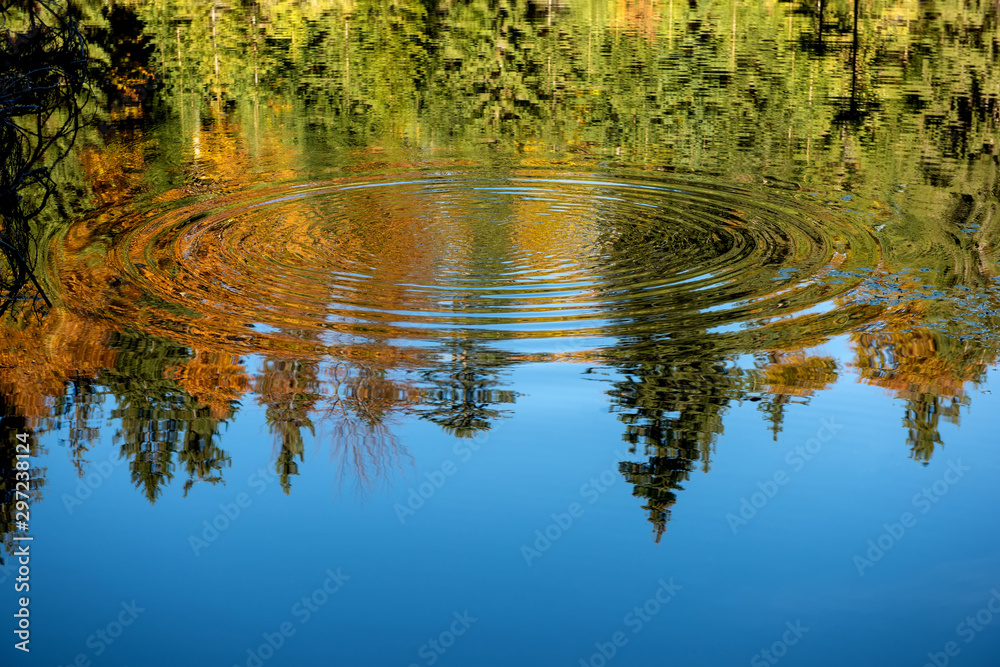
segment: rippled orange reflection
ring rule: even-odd
[[[428,368],[435,362],[428,351],[402,346],[375,330],[347,337],[327,334],[320,305],[337,300],[337,280],[310,279],[288,294],[269,272],[256,273],[257,288],[303,308],[279,317],[280,329],[259,327],[261,311],[273,305],[249,292],[232,288],[239,256],[279,258],[289,264],[280,271],[338,277],[350,269],[343,257],[366,258],[367,264],[349,277],[368,310],[368,322],[390,326],[400,312],[456,311],[471,303],[492,315],[490,301],[472,290],[464,303],[441,304],[432,291],[414,291],[406,286],[432,285],[441,274],[488,276],[495,297],[509,284],[495,278],[520,261],[541,276],[558,275],[567,257],[585,262],[595,246],[609,243],[621,268],[640,262],[626,241],[607,232],[616,211],[578,199],[580,191],[549,184],[544,187],[563,196],[557,206],[543,196],[498,198],[487,206],[470,198],[398,197],[376,188],[344,194],[336,227],[324,226],[332,211],[311,200],[249,219],[254,203],[272,197],[269,183],[291,175],[298,154],[271,161],[267,174],[252,170],[260,155],[289,145],[262,135],[252,151],[239,127],[221,116],[190,126],[189,156],[175,186],[135,208],[129,202],[144,192],[144,139],[137,131],[126,141],[82,148],[80,156],[98,206],[52,242],[50,272],[59,284],[58,307],[44,319],[24,321],[1,330],[0,388],[12,410],[27,418],[33,428],[47,428],[56,403],[80,377],[96,382],[122,361],[112,339],[128,330],[184,346],[187,353],[156,370],[192,400],[192,420],[231,420],[239,404],[252,400],[265,410],[275,447],[275,468],[287,492],[306,457],[305,434],[316,434],[343,477],[349,471],[363,488],[385,478],[409,457],[392,432],[393,420],[430,400],[428,390],[400,380],[396,371]],[[939,444],[938,419],[955,420],[969,385],[978,382],[997,360],[996,346],[960,340],[921,325],[947,316],[908,296],[917,286],[907,282],[870,291],[903,304],[863,303],[866,288],[856,288],[853,303],[842,299],[832,274],[853,269],[847,253],[867,243],[862,235],[833,235],[810,244],[811,229],[805,227],[781,259],[787,267],[808,265],[810,248],[822,247],[829,253],[812,276],[819,282],[809,299],[837,303],[836,311],[797,314],[796,296],[782,297],[788,277],[760,269],[735,286],[752,296],[743,306],[748,316],[761,318],[747,331],[711,336],[694,326],[686,334],[707,343],[689,353],[722,360],[735,352],[764,354],[742,382],[693,374],[691,395],[715,396],[707,408],[683,400],[674,407],[696,421],[698,451],[654,447],[656,462],[623,470],[643,493],[660,534],[675,498],[670,490],[686,477],[689,462],[700,461],[706,470],[724,404],[749,393],[774,399],[763,403],[779,431],[782,405],[795,398],[806,399],[842,380],[838,361],[810,350],[838,335],[849,334],[854,353],[853,365],[862,381],[885,388],[907,402],[902,419],[914,458],[927,461]],[[507,361],[577,360],[592,365],[645,364],[643,354],[655,359],[658,343],[599,354],[571,349],[513,355]],[[192,479],[218,480],[225,455],[206,438],[179,449]],[[728,252],[722,236],[743,234],[760,223],[749,209],[734,209],[733,218],[706,242],[718,244],[717,253]],[[157,497],[158,455],[142,449],[142,442],[126,446],[127,454],[143,461],[147,497]],[[199,234],[175,242],[162,231],[171,225],[196,225],[176,211],[200,211],[207,221]],[[624,304],[635,289],[623,271],[602,288]],[[470,369],[458,371],[440,390],[438,412],[463,391],[460,380]],[[208,241],[242,219],[247,232],[233,248]],[[355,154],[356,168],[391,168],[390,162],[373,166],[371,151]],[[586,284],[573,287],[588,306],[601,296]],[[130,237],[132,252],[119,258],[114,243]],[[261,371],[248,371],[249,354],[261,354]],[[496,221],[492,226],[465,224],[479,215]],[[448,424],[467,416],[460,412],[437,417]],[[641,334],[661,333],[655,316]],[[590,266],[595,275],[606,269],[599,255]],[[640,409],[658,409],[655,391]],[[199,311],[202,300],[225,306]],[[691,249],[678,242],[671,258]],[[147,226],[150,216],[160,216],[164,222]]]
[[[837,363],[834,358],[827,356],[811,356],[799,350],[787,353],[777,352],[769,354],[771,363],[759,369],[755,376],[761,382],[766,393],[781,396],[807,397],[831,386],[838,380]]]
[[[46,428],[53,416],[54,401],[65,395],[69,384],[75,377],[95,377],[101,370],[115,365],[116,352],[108,347],[112,328],[86,315],[81,316],[68,311],[55,311],[40,321],[29,315],[27,321],[15,326],[0,327],[0,390],[9,406],[10,414],[27,418],[30,428]]]

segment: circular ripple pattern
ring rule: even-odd
[[[765,328],[779,322],[836,317],[835,299],[853,287],[850,281],[827,279],[828,274],[877,264],[878,246],[859,215],[807,192],[679,179],[629,179],[530,174],[498,180],[469,174],[451,173],[316,182],[243,191],[208,200],[144,212],[141,221],[115,240],[111,255],[117,270],[143,294],[142,303],[156,305],[155,320],[177,330],[195,321],[233,336],[306,338],[325,344],[357,337],[415,341],[475,337],[487,339],[704,335]]]

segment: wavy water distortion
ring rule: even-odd
[[[146,209],[94,225],[90,234],[108,237],[107,263],[116,294],[110,296],[105,316],[171,335],[220,338],[242,347],[323,352],[367,339],[422,346],[459,337],[490,341],[531,340],[527,350],[546,352],[591,349],[623,339],[672,337],[694,333],[728,337],[788,329],[789,323],[809,323],[810,331],[832,330],[865,315],[856,307],[838,308],[837,301],[862,280],[844,279],[845,271],[878,265],[880,248],[859,213],[793,187],[740,186],[703,179],[636,178],[528,172],[501,178],[452,171],[448,173],[358,177],[248,189],[208,199],[178,201],[175,192]],[[95,289],[76,285],[77,295]],[[63,266],[64,281],[75,273]]]

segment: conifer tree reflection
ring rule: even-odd
[[[863,381],[892,391],[906,403],[902,423],[906,430],[911,459],[927,464],[938,447],[943,446],[940,430],[941,419],[956,426],[960,424],[961,408],[971,403],[964,387],[969,383],[978,383],[984,381],[988,367],[996,363],[997,354],[995,346],[977,344],[933,331],[907,329],[856,335],[857,368]]]
[[[633,496],[645,499],[657,543],[665,532],[671,508],[677,500],[676,493],[694,469],[709,472],[716,441],[724,433],[723,419],[732,402],[746,400],[758,402],[758,408],[771,422],[775,440],[782,427],[785,407],[797,398],[800,402],[837,381],[836,362],[832,358],[770,352],[760,357],[757,369],[743,370],[728,363],[734,352],[725,346],[715,346],[703,330],[691,339],[637,340],[617,348],[612,353],[612,362],[623,376],[608,393],[612,398],[612,407],[626,427],[623,437],[632,453],[639,451],[649,458],[645,463],[621,462],[620,471],[633,488]]]
[[[420,417],[438,425],[449,435],[465,438],[470,438],[483,431],[489,430],[493,423],[505,413],[496,407],[501,403],[511,404],[515,402],[516,391],[500,388],[503,369],[511,363],[504,353],[486,348],[469,339],[457,338],[443,346],[448,358],[431,369],[421,373],[423,392],[417,411]]]
[[[265,361],[255,387],[259,397],[258,402],[266,407],[266,419],[271,433],[275,435],[278,452],[275,467],[283,491],[287,494],[291,492],[291,476],[299,474],[297,459],[302,462],[304,455],[304,442],[302,430],[307,428],[311,434],[316,434],[311,416],[322,397],[318,365],[315,361],[291,361],[270,359]]]
[[[762,397],[757,409],[763,414],[765,419],[771,424],[770,428],[774,442],[778,442],[778,436],[783,430],[785,411],[786,406],[792,401],[790,395],[777,394],[773,394]]]
[[[770,423],[774,441],[778,442],[778,434],[782,431],[786,405],[793,403],[807,404],[812,395],[835,384],[838,378],[837,363],[832,357],[804,355],[800,352],[785,352],[772,350],[760,355],[753,370],[748,373],[746,390],[753,393],[748,400],[759,401],[758,409]]]
[[[598,240],[605,260],[600,268],[607,272],[603,287],[620,312],[610,315],[638,334],[618,333],[621,343],[608,353],[608,361],[624,376],[611,388],[612,408],[625,425],[623,437],[632,453],[639,452],[649,458],[645,463],[621,462],[620,471],[633,488],[633,495],[643,499],[658,543],[661,539],[681,485],[696,467],[708,471],[714,445],[722,430],[722,417],[731,401],[740,394],[740,377],[726,366],[726,357],[733,342],[725,336],[709,336],[706,330],[714,324],[701,295],[679,289],[650,296],[630,278],[636,275],[671,275],[677,272],[678,260],[697,247],[719,256],[730,250],[731,240],[709,233],[700,238],[675,232],[675,225],[655,214],[639,220],[624,215],[609,206],[602,214],[602,238]],[[621,325],[608,326],[608,334],[614,335]]]
[[[90,378],[75,377],[71,382],[66,395],[59,398],[55,412],[60,421],[67,421],[68,441],[67,446],[78,477],[82,478],[86,472],[87,463],[84,457],[91,447],[99,440],[100,428],[93,426],[94,420],[100,411],[104,396]]]
[[[188,423],[183,435],[182,447],[178,453],[178,462],[183,465],[189,476],[183,487],[185,496],[198,480],[213,484],[222,481],[221,468],[231,465],[230,457],[217,443],[219,421],[213,418],[211,407],[201,406],[193,409],[192,418]]]
[[[968,399],[961,399],[954,397],[949,400],[931,393],[922,393],[907,399],[903,423],[907,431],[907,442],[911,451],[911,458],[926,465],[930,460],[936,448],[943,445],[939,430],[939,423],[942,418],[953,424],[958,425],[960,417],[960,405],[968,405]]]
[[[132,480],[137,488],[142,488],[147,499],[153,504],[172,479],[177,461],[184,461],[189,477],[185,492],[197,481],[217,482],[222,480],[222,468],[229,464],[229,456],[214,443],[223,420],[213,417],[210,408],[201,404],[179,386],[167,369],[186,363],[193,356],[186,346],[139,334],[116,334],[111,345],[119,351],[116,367],[101,375],[100,380],[116,398],[117,405],[111,416],[120,420],[121,426],[114,439],[121,444],[121,454],[129,458]]]
[[[623,438],[632,453],[639,451],[649,459],[644,463],[622,462],[619,469],[627,482],[633,485],[633,495],[643,500],[658,543],[665,531],[678,490],[696,467],[706,472],[710,469],[711,455],[718,437],[723,431],[723,417],[731,401],[739,397],[742,383],[737,373],[724,365],[722,356],[707,348],[701,359],[694,356],[697,348],[663,342],[652,345],[647,341],[635,341],[614,350],[614,363],[625,379],[615,382],[609,394],[612,398],[612,410],[619,413],[619,420],[625,424]]]

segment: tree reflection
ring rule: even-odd
[[[614,364],[625,378],[615,382],[609,394],[612,398],[612,409],[626,426],[622,439],[628,443],[630,452],[639,452],[649,459],[644,463],[621,462],[620,471],[627,482],[633,485],[633,495],[645,500],[657,543],[665,530],[670,514],[669,509],[676,501],[675,491],[681,490],[693,470],[710,471],[711,456],[718,438],[723,432],[723,417],[732,401],[739,397],[740,376],[727,367],[722,357],[705,356],[696,359],[684,346],[660,345],[653,354],[647,345],[636,342],[632,349],[641,351],[636,361],[629,360],[630,346],[623,346],[615,351]]]
[[[184,489],[186,493],[196,481],[215,483],[222,480],[222,469],[231,463],[228,454],[216,445],[223,419],[213,416],[211,407],[200,403],[180,386],[171,369],[186,365],[193,356],[187,348],[167,341],[137,334],[116,334],[109,345],[118,352],[116,365],[102,373],[99,380],[115,398],[115,406],[110,417],[119,421],[120,426],[113,439],[119,444],[122,457],[128,459],[133,482],[151,503],[156,501],[173,479],[178,463],[183,463],[188,474]]]
[[[19,259],[52,247],[60,253],[27,267],[50,266],[56,315],[43,321],[7,320],[0,334],[0,405],[8,432],[0,442],[0,480],[8,484],[12,455],[9,432],[51,433],[67,426],[70,459],[82,477],[106,413],[136,486],[151,503],[182,477],[183,491],[222,480],[231,455],[219,446],[222,430],[248,401],[262,406],[274,444],[274,466],[288,494],[311,437],[327,444],[339,484],[351,477],[362,491],[387,478],[410,454],[392,431],[395,418],[413,414],[449,436],[469,438],[495,427],[517,395],[506,374],[524,360],[473,328],[434,333],[434,354],[393,345],[386,334],[398,311],[429,312],[441,306],[402,287],[430,284],[449,238],[428,238],[433,208],[355,190],[322,269],[335,276],[342,254],[363,253],[373,268],[355,287],[384,318],[380,331],[352,331],[334,346],[290,326],[262,353],[263,333],[247,326],[259,304],[222,290],[230,310],[199,319],[183,308],[190,294],[170,304],[131,281],[111,242],[141,227],[144,213],[130,200],[149,191],[162,208],[190,198],[210,198],[307,173],[393,170],[393,150],[448,151],[511,175],[539,165],[534,154],[549,151],[566,172],[609,173],[620,163],[644,170],[709,172],[742,184],[774,171],[783,182],[806,184],[789,197],[875,193],[881,255],[858,290],[836,303],[838,319],[799,317],[756,328],[749,314],[728,331],[704,293],[684,290],[649,298],[626,277],[667,272],[684,253],[718,258],[734,251],[733,238],[694,226],[684,233],[662,220],[616,220],[607,199],[592,205],[603,270],[622,311],[606,313],[608,350],[590,355],[620,374],[608,394],[631,450],[646,459],[620,465],[660,539],[680,491],[694,470],[708,471],[731,405],[752,401],[778,440],[789,408],[842,380],[843,365],[902,401],[902,434],[914,459],[926,464],[943,444],[942,424],[957,423],[998,354],[998,149],[1000,64],[991,45],[999,10],[990,2],[762,4],[587,2],[547,6],[526,0],[425,3],[240,3],[210,6],[191,0],[118,4],[81,0],[73,4],[103,74],[97,130],[85,132],[75,156],[58,167],[65,189],[90,198],[85,216],[49,190],[55,171],[37,172],[41,190],[17,200],[14,192],[42,153],[25,143],[10,152],[0,194],[4,239],[13,249],[2,275],[9,290],[28,278]],[[496,215],[513,223],[470,232],[460,270],[494,275],[516,245],[552,256],[550,227],[517,228],[518,220],[543,210],[517,199]],[[31,26],[11,24],[0,44],[0,99],[9,114],[11,81],[23,74],[23,54],[53,58]],[[325,212],[304,207],[278,225],[300,248],[316,241],[310,219]],[[184,293],[177,258],[167,253],[159,269],[163,294]],[[811,350],[838,335],[849,341],[852,359],[835,360]],[[339,285],[333,276],[300,295],[328,305]],[[775,272],[800,260],[790,242],[768,256]],[[213,285],[226,267],[207,252],[194,259]],[[735,230],[747,221],[709,202],[706,206]],[[4,122],[0,144],[12,147],[26,135]],[[574,254],[596,245],[567,226]],[[75,127],[53,107],[47,128]],[[0,530],[11,529],[7,485]],[[767,290],[768,285],[740,284],[741,295]],[[265,354],[258,370],[248,370],[248,354]],[[614,326],[624,311],[632,318],[628,332]],[[12,3],[8,15],[42,3]],[[485,300],[473,305],[494,316]]]
[[[748,374],[750,400],[759,399],[758,409],[770,423],[775,443],[782,428],[786,406],[795,400],[804,403],[814,394],[835,384],[838,378],[837,363],[832,357],[806,355],[799,351],[770,351],[761,355],[756,364],[757,368]]]
[[[40,0],[32,3],[4,3],[0,8],[0,104],[0,251],[4,261],[0,265],[0,316],[19,304],[21,290],[30,284],[48,308],[52,305],[36,276],[38,231],[31,224],[45,209],[57,188],[52,171],[70,152],[81,124],[88,76],[87,48],[74,20],[55,3]]]
[[[970,405],[965,386],[984,382],[988,367],[996,364],[998,356],[996,349],[975,345],[929,330],[917,330],[864,334],[857,336],[857,365],[863,381],[891,391],[906,404],[902,422],[907,434],[906,442],[910,449],[912,459],[927,464],[938,447],[944,446],[938,429],[942,420],[957,426],[960,422],[960,409]]]
[[[323,417],[325,422],[334,423],[330,441],[330,458],[335,468],[337,484],[343,484],[348,477],[354,476],[357,491],[361,494],[387,480],[392,470],[401,467],[403,460],[411,458],[408,450],[393,433],[389,422],[393,414],[406,408],[416,398],[417,392],[410,386],[393,381],[386,370],[360,364],[335,363],[328,367],[329,387],[327,394],[330,403]]]
[[[255,384],[258,402],[266,408],[265,416],[270,432],[276,436],[277,453],[275,468],[283,491],[287,494],[291,491],[291,476],[299,474],[297,458],[302,461],[304,457],[303,428],[314,434],[312,417],[321,398],[318,365],[315,361],[300,361],[266,360],[263,365],[262,371]]]
[[[471,438],[483,431],[489,430],[504,413],[496,406],[514,403],[516,394],[513,390],[501,388],[501,375],[504,368],[510,364],[505,354],[487,349],[467,339],[456,339],[442,346],[446,359],[421,373],[422,396],[416,411],[420,417],[438,425],[449,435],[464,438]]]

